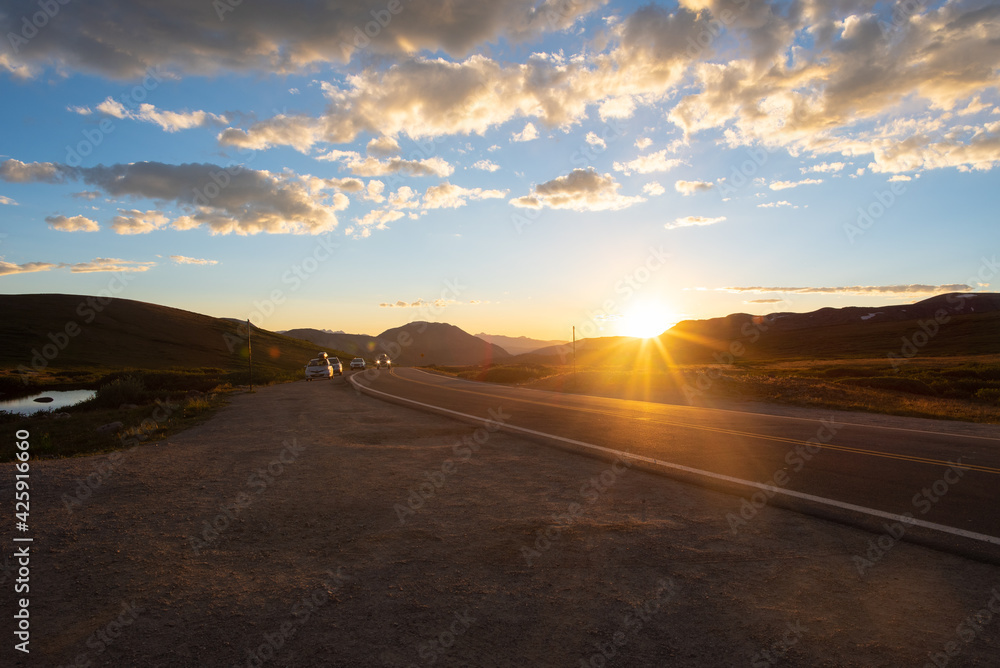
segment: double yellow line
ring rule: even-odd
[[[916,456],[884,452],[828,443],[818,443],[783,437],[767,435],[730,429],[665,420],[657,417],[642,417],[644,421],[671,426],[764,440],[816,447],[856,454],[886,458],[945,467],[956,466],[954,462]],[[395,378],[408,382],[451,391],[536,405],[621,418],[630,416],[620,413],[598,409],[541,401],[528,400],[505,395],[451,387],[445,384],[429,383],[398,375],[393,368],[392,374]],[[1000,468],[970,464],[959,464],[962,469],[995,474],[1000,474]]]

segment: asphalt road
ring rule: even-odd
[[[809,419],[548,392],[462,380],[407,368],[398,368],[389,373],[371,370],[350,377],[357,384],[379,393],[382,398],[396,397],[488,420],[499,420],[515,430],[538,432],[655,459],[664,473],[736,493],[731,524],[751,517],[765,505],[780,505],[858,524],[884,534],[995,561],[1000,560],[1000,428],[982,425],[969,429],[977,434],[957,434],[949,423],[927,430],[927,421],[892,420],[902,427],[879,427],[849,423],[841,412],[830,411]],[[903,527],[896,516],[915,519]]]

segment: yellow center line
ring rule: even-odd
[[[671,426],[764,440],[835,450],[849,453],[880,457],[931,465],[948,467],[957,465],[952,462],[910,455],[884,452],[834,444],[813,442],[790,438],[695,424],[671,421],[656,417],[644,417],[646,421]],[[451,391],[536,405],[620,418],[629,416],[610,411],[550,402],[523,399],[505,395],[451,387],[444,383],[433,383],[417,380],[400,375],[391,370],[394,377],[404,381]],[[1000,475],[1000,468],[965,463],[958,465],[964,469],[973,470]]]

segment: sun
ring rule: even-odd
[[[619,324],[619,330],[622,335],[640,338],[650,338],[658,336],[678,322],[678,318],[672,311],[659,302],[646,302],[636,304],[627,310]]]

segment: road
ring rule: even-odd
[[[654,460],[665,473],[737,493],[746,501],[734,506],[731,523],[751,518],[763,505],[779,505],[856,523],[887,534],[996,561],[1000,552],[1000,428],[977,425],[976,435],[955,433],[946,422],[938,430],[910,427],[915,422],[899,418],[900,427],[880,427],[851,423],[835,411],[817,412],[817,419],[809,419],[548,392],[469,381],[407,368],[353,375],[350,380],[384,398],[394,397],[488,420],[499,420],[522,436],[534,432],[611,449]]]

